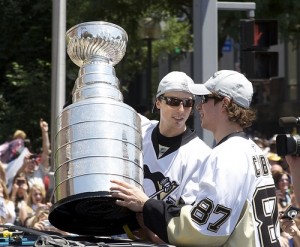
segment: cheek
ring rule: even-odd
[[[36,196],[34,199],[34,201],[40,201],[41,199],[41,197],[40,196]]]
[[[183,108],[185,109],[185,113],[188,118],[190,114],[191,114],[192,110],[192,109],[193,108]]]
[[[218,121],[218,112],[216,112],[215,108],[208,105],[209,101],[208,103],[204,104],[201,111],[203,114],[203,121],[209,124],[210,127],[214,126]]]
[[[160,120],[161,122],[165,122],[170,120],[170,115],[168,111],[166,109],[162,108],[161,110],[160,108]]]
[[[166,105],[164,107],[163,105],[160,109],[160,116],[170,116],[172,113],[172,108],[171,108]]]
[[[216,117],[220,116],[220,108],[216,105],[214,105],[214,101],[212,100],[210,100],[205,106],[204,104],[203,111],[212,118],[218,118]]]
[[[209,105],[208,107],[208,103],[204,104],[201,106],[202,113],[203,112],[206,116],[210,116],[212,114],[212,110],[211,112]]]

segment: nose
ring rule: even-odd
[[[183,102],[180,102],[179,107],[178,105],[178,110],[183,111],[184,111],[185,107],[184,109]]]

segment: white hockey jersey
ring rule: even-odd
[[[199,167],[211,152],[211,148],[207,145],[193,132],[188,128],[179,140],[178,137],[175,142],[169,147],[158,144],[157,136],[158,128],[158,121],[154,120],[149,120],[141,115],[142,123],[143,147],[144,177],[144,190],[147,195],[152,198],[165,201],[170,204],[177,204],[192,203],[196,200],[195,194],[198,190],[198,174]]]
[[[247,138],[238,136],[234,136],[214,148],[206,163],[199,166],[199,185],[196,203],[192,205],[186,205],[181,208],[161,202],[155,202],[151,199],[146,202],[143,209],[145,224],[163,240],[177,246],[203,246],[208,247],[213,246],[236,247],[279,247],[277,225],[278,213],[274,182],[271,173],[270,166],[267,159],[260,148],[251,140]]]

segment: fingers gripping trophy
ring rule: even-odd
[[[111,235],[123,233],[123,225],[135,227],[135,215],[127,209],[116,205],[110,194],[110,180],[114,178],[128,182],[142,189],[143,174],[142,159],[142,143],[140,119],[136,111],[124,103],[122,94],[119,88],[119,81],[115,74],[114,67],[124,56],[128,39],[126,32],[120,27],[114,24],[100,21],[83,23],[75,26],[68,30],[66,34],[67,44],[67,52],[71,60],[80,67],[78,75],[72,93],[72,103],[65,108],[57,118],[57,133],[55,139],[55,176],[54,203],[50,211],[49,219],[52,225],[64,231],[78,234],[101,235]]]

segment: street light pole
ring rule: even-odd
[[[66,66],[66,54],[65,39],[66,25],[66,0],[53,0],[52,32],[52,58],[51,93],[51,138],[50,143],[52,152],[50,162],[51,160],[51,171],[54,167],[54,149],[56,130],[56,119],[62,109],[65,102]]]
[[[146,77],[147,77],[145,81],[146,84],[145,89],[147,91],[145,97],[146,97],[145,102],[147,110],[151,110],[152,106],[152,53],[152,41],[160,38],[161,29],[160,26],[160,22],[154,18],[150,17],[146,17],[141,20],[140,25],[140,34],[141,38],[147,42],[147,62]]]

